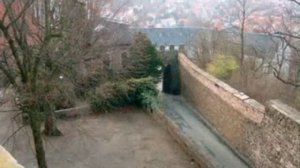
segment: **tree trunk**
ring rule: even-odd
[[[39,112],[35,109],[29,109],[30,111],[28,112],[30,123],[31,128],[34,141],[36,154],[37,164],[38,162],[38,168],[47,168],[46,158],[45,155],[45,151],[44,149],[42,136],[41,131],[41,122]]]
[[[243,52],[245,51],[244,46],[244,26],[243,24],[241,31],[241,38],[240,36],[241,40],[241,55],[240,62],[241,68],[243,68],[244,60],[245,53]]]
[[[241,52],[240,65],[243,70],[244,59],[245,55],[245,47],[244,49],[245,45],[244,43],[245,41],[245,36],[244,38],[245,33],[245,29],[246,17],[246,0],[241,1],[242,4],[240,5],[242,6],[241,27],[240,32],[241,30],[240,34],[241,46]]]
[[[46,117],[45,119],[45,123],[44,128],[45,126],[44,134],[48,136],[60,136],[62,135],[61,131],[57,128],[56,119],[54,111],[54,107],[50,105],[49,104],[48,108],[45,108]]]
[[[246,89],[248,86],[248,79],[247,75],[245,71],[246,71],[246,67],[244,67],[245,51],[245,29],[246,13],[246,0],[242,0],[244,1],[241,1],[242,9],[242,13],[240,35],[241,46],[240,50],[240,73],[242,82],[241,84],[245,86]]]

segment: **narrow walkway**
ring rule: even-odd
[[[188,103],[183,100],[183,98],[176,96],[164,95],[164,104],[163,106],[166,117],[176,124],[179,129],[184,136],[191,140],[193,146],[196,150],[200,150],[201,154],[206,157],[205,159],[210,161],[213,167],[220,168],[248,168],[249,166],[242,160],[225,144],[219,138],[204,122],[196,113],[197,111],[191,107]]]

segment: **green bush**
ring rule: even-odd
[[[207,71],[213,75],[217,77],[222,79],[226,79],[230,78],[233,72],[238,70],[239,69],[239,65],[238,62],[235,57],[226,55],[220,55],[222,54],[215,56],[212,60],[207,66]]]
[[[158,95],[158,92],[155,86],[154,82],[152,78],[142,78],[140,79],[130,79],[126,81],[120,82],[109,82],[98,87],[95,94],[91,99],[91,107],[94,112],[107,111],[113,108],[117,107],[121,107],[127,105],[132,104],[149,109],[153,108],[157,104],[156,100]]]
[[[52,91],[52,97],[55,108],[57,110],[65,109],[75,107],[76,103],[76,96],[74,92],[74,90],[71,84],[61,84]]]
[[[57,97],[57,99],[55,101],[55,109],[57,110],[71,108],[75,107],[76,103],[76,98],[75,94],[74,94],[71,92],[61,92]]]
[[[64,109],[75,107],[76,101],[77,100],[74,91],[73,84],[67,81],[54,81],[54,79],[51,83],[49,82],[37,82],[35,90],[35,95],[31,95],[25,94],[21,92],[17,96],[19,100],[18,104],[19,103],[21,103],[25,104],[29,102],[38,101],[40,106],[44,106],[46,103],[46,106],[50,105],[54,107],[56,111],[57,110]],[[29,97],[33,97],[35,99],[33,99]]]
[[[111,71],[105,68],[98,68],[95,72],[87,74],[88,75],[78,75],[76,79],[75,77],[74,83],[75,87],[74,86],[74,91],[77,98],[81,100],[85,100],[93,94],[98,86],[103,83],[107,81],[111,81],[112,80],[112,76]]]
[[[135,80],[131,81],[132,83],[136,82],[135,92],[134,95],[135,99],[135,103],[139,106],[149,109],[153,107],[156,101],[158,95],[158,91],[155,86],[153,81],[148,79],[144,80],[146,79]]]

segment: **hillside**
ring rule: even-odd
[[[209,26],[213,27],[218,26],[221,17],[226,17],[226,13],[224,13],[224,7],[228,1],[220,0],[191,0],[187,1],[183,0],[151,0],[147,1],[143,0],[135,0],[127,1],[123,0],[114,3],[113,5],[115,10],[118,6],[122,6],[122,10],[117,14],[116,19],[129,23],[135,26],[144,27],[167,27],[190,26]],[[248,4],[254,4],[254,7],[259,7],[261,11],[255,14],[252,19],[265,20],[261,18],[267,18],[271,16],[282,7],[282,1],[274,0],[259,1],[257,0],[251,0]],[[232,7],[231,9],[236,9]]]

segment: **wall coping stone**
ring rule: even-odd
[[[299,125],[300,125],[300,112],[284,103],[279,100],[271,100],[267,103],[269,107],[279,112],[290,119],[295,122]]]

